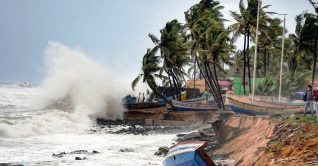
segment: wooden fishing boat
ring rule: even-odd
[[[187,102],[200,102],[206,100],[207,96],[208,98],[212,95],[211,94],[203,93],[202,96],[196,98],[185,100],[182,101]]]
[[[239,113],[250,115],[259,115],[278,114],[283,114],[285,110],[286,111],[290,111],[297,112],[304,110],[301,108],[283,108],[267,106],[260,105],[248,103],[241,102],[230,97],[228,97],[228,98],[230,105],[231,108],[234,112]]]
[[[162,106],[160,102],[156,101],[145,101],[147,102],[132,103],[124,105],[128,108],[142,109],[145,108],[154,108]]]
[[[165,106],[166,104],[165,100],[161,98],[160,99],[156,99],[153,101],[157,101],[162,105],[160,106]],[[186,99],[187,91],[183,92],[181,94],[181,99],[184,100]],[[176,99],[177,95],[173,95],[175,96],[170,96],[165,98],[166,100],[170,100],[174,98],[175,97]]]
[[[267,106],[274,107],[289,109],[302,108],[304,108],[305,104],[303,103],[284,103],[274,102],[264,101],[254,100],[254,104],[257,105]]]
[[[218,111],[219,108],[217,106],[209,107],[198,107],[192,106],[194,107],[179,106],[173,106],[179,111]]]
[[[204,104],[198,103],[188,102],[173,100],[171,100],[171,101],[174,106],[178,106],[191,107],[213,107],[217,105],[215,104]]]
[[[170,148],[163,162],[163,166],[215,166],[214,162],[211,159],[206,153],[204,149],[207,145],[207,142],[203,141],[190,141],[188,142],[182,142],[178,144],[177,144]]]
[[[124,101],[124,106],[127,108],[144,109],[142,108],[154,108],[167,105],[166,104],[166,103],[163,99],[159,99],[152,101],[148,101],[135,103],[136,97],[132,97],[129,95],[122,99],[123,103]],[[187,93],[188,92],[183,92],[181,95],[182,98],[185,98]],[[168,100],[170,100],[174,97],[172,96],[165,98]]]
[[[127,95],[127,96],[122,99],[122,102],[123,100],[124,104],[129,103],[134,103],[136,101],[137,97],[132,97],[131,95]]]
[[[218,106],[214,104],[204,104],[192,103],[184,102],[180,101],[172,100],[172,103],[177,110],[180,111],[216,111],[218,110]],[[172,108],[168,103],[167,105],[167,109],[172,110]]]

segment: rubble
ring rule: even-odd
[[[316,117],[306,116],[308,117],[301,117],[289,118],[285,119],[277,125],[271,138],[270,142],[269,142],[264,154],[255,163],[255,165],[263,165],[263,163],[267,163],[270,165],[284,165],[288,166],[297,165],[318,165],[318,122],[316,122]]]

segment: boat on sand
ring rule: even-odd
[[[238,113],[250,115],[259,115],[278,114],[284,114],[285,111],[300,112],[304,111],[303,110],[303,108],[290,108],[280,107],[266,106],[255,104],[247,103],[239,101],[230,97],[228,97],[229,103],[232,110],[236,113]]]

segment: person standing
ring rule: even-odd
[[[313,102],[313,97],[312,86],[310,85],[308,85],[308,87],[305,93],[305,98],[306,102],[305,103],[305,107],[303,116],[306,116],[307,112],[308,105],[309,107],[310,105],[311,113],[312,117],[314,115]]]
[[[314,99],[316,112],[317,122],[318,120],[318,85],[316,85],[316,89],[314,91]]]

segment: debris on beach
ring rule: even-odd
[[[261,163],[266,163],[269,165],[282,165],[286,166],[303,165],[318,165],[318,123],[315,116],[312,117],[308,116],[306,117],[297,117],[284,119],[282,122],[277,125],[271,138],[271,141],[269,142],[265,152],[262,156],[256,163],[256,165],[261,165]]]

